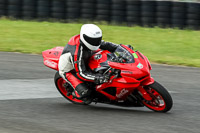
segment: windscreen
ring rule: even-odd
[[[133,53],[131,53],[124,48],[120,46],[120,47],[117,48],[114,53],[118,59],[119,58],[125,59],[125,62],[123,63],[134,63],[135,62],[134,57],[132,54]]]

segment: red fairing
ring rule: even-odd
[[[140,82],[133,78],[129,77],[123,78],[124,77],[112,79],[115,77],[111,77],[110,80],[110,82],[102,84],[103,85],[99,85],[96,87],[96,91],[97,91],[103,94],[108,97],[112,100],[115,100],[126,99],[127,96],[131,94],[134,90],[134,88],[137,88],[140,84]],[[104,91],[104,89],[108,88],[111,87],[116,87],[116,95],[114,96]]]
[[[64,48],[65,47],[56,47],[51,49],[50,49],[42,52],[42,54],[44,59],[43,63],[44,61],[44,65],[48,67],[58,71],[58,65],[59,59],[61,55]]]
[[[108,54],[110,54],[110,52],[105,50],[104,51],[100,51],[96,53],[90,58],[89,63],[89,67],[93,70],[98,69],[102,67],[107,67],[105,66],[107,63],[107,66],[116,69],[121,70],[120,73],[121,77],[116,78],[112,80],[113,77],[110,78],[110,82],[99,85],[96,87],[96,91],[97,91],[103,94],[108,97],[112,100],[126,99],[127,96],[131,94],[134,90],[138,88],[145,97],[145,99],[149,99],[149,96],[139,87],[148,85],[154,83],[154,79],[151,77],[150,72],[151,68],[150,64],[148,60],[144,55],[137,51],[136,52],[129,48],[123,45],[120,46],[124,47],[131,54],[133,55],[134,61],[128,63],[124,63],[114,62],[109,59],[111,58],[108,58]],[[116,95],[114,96],[103,90],[110,87],[115,87],[116,89]]]
[[[132,52],[132,54],[136,54],[137,56],[137,58],[134,58],[135,62],[133,63],[121,63],[113,62],[109,61],[108,64],[113,68],[122,70],[121,71],[121,75],[123,76],[134,77],[136,79],[140,79],[145,77],[149,77],[150,76],[150,72],[148,60],[147,61],[144,57],[140,56],[139,52]]]
[[[144,58],[148,65],[149,69],[149,70],[153,70],[152,69],[151,65],[147,57],[145,56],[140,52],[138,52],[140,55],[141,56]]]

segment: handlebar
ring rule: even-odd
[[[122,56],[118,56],[118,57],[112,59],[113,63],[114,62],[124,63],[125,61],[123,57]]]
[[[107,75],[106,74],[109,76],[109,80],[111,76],[114,75],[114,76],[109,82],[111,83],[113,80],[114,79],[118,77],[119,77],[120,73],[120,70],[109,67],[103,74],[103,75]],[[108,73],[109,74],[107,74],[107,73]]]

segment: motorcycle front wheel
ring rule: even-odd
[[[145,106],[154,111],[159,112],[165,112],[169,111],[172,107],[173,105],[173,101],[171,96],[167,90],[161,85],[157,82],[156,81],[152,84],[144,87],[144,88],[149,95],[150,95],[152,99],[150,100],[145,100],[145,99],[142,101]]]

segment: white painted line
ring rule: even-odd
[[[62,97],[55,87],[53,79],[26,79],[12,79],[10,80],[0,80],[0,100],[19,99],[25,99],[42,98],[49,98]]]

